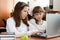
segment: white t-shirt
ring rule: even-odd
[[[44,36],[44,33],[47,27],[47,22],[45,21],[44,20],[42,25],[40,25],[36,24],[36,23],[34,19],[31,19],[30,22],[31,23],[36,27],[36,29],[40,31],[41,32],[43,33],[40,35]],[[36,33],[39,34],[41,33]]]
[[[29,25],[29,31],[27,30],[28,28],[21,20],[21,25],[18,27],[14,26],[16,25],[13,17],[12,17],[8,19],[7,18],[7,23],[6,28],[7,32],[14,32],[16,36],[17,37],[21,37],[23,35],[28,35],[28,36],[32,35],[33,32],[38,31],[36,28],[37,27],[35,27],[29,22],[28,21]]]

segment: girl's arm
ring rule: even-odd
[[[14,32],[16,37],[20,37],[22,35],[26,33],[24,32],[19,32],[16,27],[14,22],[11,20],[7,20],[7,23],[6,28],[7,32]]]

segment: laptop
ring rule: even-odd
[[[47,27],[46,31],[47,37],[48,38],[50,38],[60,36],[60,14],[46,14]]]

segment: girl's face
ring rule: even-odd
[[[34,16],[34,18],[38,21],[42,20],[44,13],[35,13]]]
[[[24,19],[27,17],[28,13],[28,7],[26,5],[21,11],[21,18]]]

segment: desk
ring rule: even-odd
[[[29,40],[46,40],[41,38],[30,37],[29,36]],[[16,38],[15,40],[20,40],[20,38]]]
[[[37,38],[33,37],[29,37],[29,40],[60,40],[60,37],[53,38],[47,39]],[[16,38],[15,40],[20,40],[20,38]]]
[[[56,38],[51,38],[47,40],[60,40],[60,37],[54,37]]]
[[[33,37],[29,37],[29,40],[60,40],[60,37],[58,37],[47,39],[39,38]],[[20,38],[18,37],[16,37],[15,40],[20,40]],[[6,32],[5,33],[3,32],[0,34],[5,34]]]

